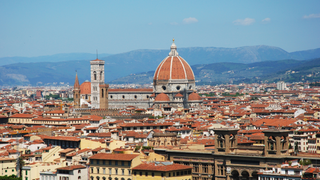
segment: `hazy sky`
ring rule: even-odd
[[[177,47],[235,47],[257,45],[267,45],[280,47],[289,52],[300,50],[320,48],[320,0],[296,1],[291,0],[257,1],[247,1],[243,0],[231,1],[218,1],[208,0],[194,1],[178,0],[158,1],[146,0],[142,1],[134,0],[117,0],[109,1],[105,0],[83,1],[61,0],[41,1],[31,0],[26,1],[6,0],[0,0],[0,57],[15,56],[36,56],[78,52],[95,53],[97,48],[100,53],[119,53],[139,49],[169,49],[173,38],[175,38]]]

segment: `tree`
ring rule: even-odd
[[[299,150],[298,149],[298,142],[295,142],[294,152],[297,154]]]
[[[16,165],[19,165],[19,177],[22,177],[22,169],[25,164],[24,160],[23,160],[22,156],[20,156],[17,163],[20,163]]]
[[[4,176],[0,176],[0,180],[22,180],[21,176],[19,179],[16,175],[6,176],[8,175]]]

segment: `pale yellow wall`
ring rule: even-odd
[[[16,175],[17,173],[15,167],[16,169],[16,159],[12,158],[0,158],[0,168],[1,174],[0,176],[3,176],[8,175],[6,176]]]
[[[159,154],[152,152],[150,152],[149,155],[146,160],[147,162],[156,161],[165,161],[166,160],[165,157]]]
[[[129,168],[128,164],[128,160],[127,162],[126,160],[124,166],[121,165],[121,161],[118,162],[118,165],[115,165],[115,161],[114,160],[110,161],[113,163],[110,165],[109,164],[109,160],[106,160],[104,166],[102,160],[99,161],[99,164],[96,164],[96,160],[95,159],[92,165],[90,162],[90,167],[89,172],[90,170],[90,176],[96,177],[99,176],[101,180],[105,176],[107,180],[111,176],[113,180],[116,176],[119,180],[122,178],[124,178],[127,180],[128,178],[132,179],[132,167],[134,167],[140,164],[141,162],[140,157],[138,156],[131,161],[131,165]],[[111,168],[111,174],[109,174],[109,168]],[[124,175],[122,175],[122,169],[124,169]],[[103,168],[105,168],[105,173],[103,173]],[[118,173],[116,175],[116,169],[118,169]],[[97,168],[99,168],[99,174],[97,169]],[[92,169],[90,168],[93,168],[93,172],[92,174]],[[128,169],[129,171],[130,169],[130,175],[129,173]]]
[[[61,147],[59,146],[57,146],[49,150],[49,152],[43,152],[42,155],[42,161],[45,162],[54,162],[54,159],[60,158],[59,153],[59,152],[61,149]]]
[[[81,139],[80,144],[80,148],[82,149],[89,148],[94,149],[99,147],[103,148],[107,148],[107,145],[104,143],[102,143],[98,141],[94,141],[85,139]]]
[[[125,141],[113,140],[114,141],[110,142],[109,147],[107,148],[109,148],[112,153],[113,151],[113,150],[117,148],[124,147],[126,143]]]
[[[36,163],[38,164],[29,165],[25,165],[31,167],[30,173],[29,171],[27,176],[25,170],[22,171],[22,179],[25,180],[25,177],[28,177],[28,180],[32,180],[40,178],[40,172],[43,171],[56,171],[56,169],[62,167],[60,164],[48,163]]]
[[[30,141],[32,141],[40,139],[42,139],[38,136],[34,135],[30,137]]]

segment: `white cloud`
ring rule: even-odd
[[[199,21],[197,19],[193,17],[191,17],[183,19],[183,23],[186,24],[196,23]]]
[[[261,21],[263,22],[270,22],[272,20],[270,18],[266,18]]]
[[[316,18],[320,18],[320,14],[311,14],[309,15],[304,15],[303,18],[305,19]]]
[[[233,22],[234,25],[249,25],[255,22],[255,19],[250,18],[246,18],[244,19],[238,19],[234,21]]]

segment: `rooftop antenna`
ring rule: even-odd
[[[96,56],[98,60],[98,50],[96,48]]]

